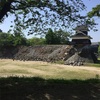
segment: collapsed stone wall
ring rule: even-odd
[[[91,45],[87,45],[80,48],[77,48],[75,54],[68,58],[65,62],[65,64],[70,65],[70,64],[76,66],[74,65],[78,65],[79,66],[84,64],[85,62],[90,63],[97,63],[98,62],[97,58],[98,50],[98,46],[94,45],[95,46]]]
[[[53,62],[57,61],[62,60],[66,63],[64,64],[71,65],[78,65],[78,66],[82,65],[86,62],[94,62],[94,56],[96,56],[92,54],[94,54],[92,50],[94,49],[90,49],[90,47],[81,48],[80,50],[79,50],[75,48],[71,45],[40,45],[42,46],[36,45],[38,46],[21,46],[14,48],[8,48],[8,47],[1,50],[0,51],[0,58],[9,58],[15,60],[31,61],[42,61]]]
[[[18,52],[13,56],[13,59],[20,60],[29,61],[27,60],[36,61],[43,61],[54,62],[60,60],[64,60],[62,59],[68,58],[72,55],[74,54],[71,54],[72,46],[64,45],[47,45],[45,46],[29,46],[31,47],[22,46],[18,48]],[[67,56],[64,55],[67,54]]]

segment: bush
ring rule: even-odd
[[[40,38],[34,37],[32,38],[27,40],[28,45],[32,45],[30,46],[36,45],[40,45],[45,44],[45,39],[44,38]]]

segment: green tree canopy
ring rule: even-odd
[[[5,18],[11,14],[13,14],[15,17],[14,22],[16,26],[24,28],[23,29],[23,30],[28,28],[29,29],[29,34],[33,34],[33,32],[36,33],[41,34],[45,32],[47,32],[47,27],[48,29],[51,25],[54,28],[68,28],[69,26],[73,26],[74,22],[79,23],[81,23],[83,18],[79,15],[79,11],[85,9],[85,5],[83,4],[82,0],[0,0],[0,21],[2,22]]]
[[[71,34],[60,29],[59,31],[55,31],[55,33],[57,37],[59,40],[59,44],[66,44],[69,40]]]
[[[88,12],[87,16],[88,14],[89,19],[91,19],[95,21],[95,17],[98,17],[99,19],[100,15],[100,4],[98,5],[95,7],[94,6],[90,12]],[[96,23],[92,22],[94,23],[94,28],[95,26],[94,31],[98,31],[98,29],[96,29],[95,25],[96,25],[100,24],[98,22]]]
[[[43,38],[33,37],[33,38],[26,40],[28,41],[28,45],[32,46],[35,45],[40,45],[45,44],[45,39]]]
[[[7,47],[11,47],[21,45],[27,45],[27,41],[25,37],[22,35],[17,35],[8,33],[0,32],[0,48]]]
[[[95,7],[91,9],[93,10],[89,12],[88,15],[90,17],[96,17],[94,16],[99,17],[100,17],[100,4]]]
[[[12,34],[0,32],[0,48],[7,46],[9,46],[13,45],[14,37]]]
[[[46,43],[49,44],[57,44],[59,41],[56,35],[53,31],[52,29],[49,29],[45,37],[46,39]]]
[[[54,33],[52,29],[49,29],[45,37],[46,39],[46,43],[49,44],[67,44],[69,40],[70,34],[68,32],[64,32],[64,31],[60,29],[59,31],[54,31]]]

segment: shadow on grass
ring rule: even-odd
[[[98,59],[97,63],[100,64],[100,59]]]
[[[46,80],[38,77],[32,77],[28,78],[22,77],[9,77],[7,78],[0,78],[0,100],[100,100],[100,80],[98,79],[80,80],[72,80],[54,79],[50,79]]]
[[[92,63],[85,63],[85,66],[89,66],[96,67],[100,67],[100,60],[96,61],[98,62]]]

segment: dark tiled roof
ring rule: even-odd
[[[78,26],[74,29],[76,30],[85,31],[89,31],[88,27],[85,25],[80,25],[82,26]]]

